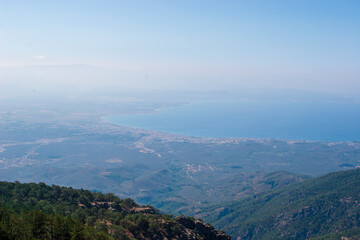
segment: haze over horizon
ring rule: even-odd
[[[356,1],[234,1],[154,1],[59,1],[53,2],[37,0],[35,1],[1,1],[0,13],[0,90],[5,91],[11,87],[25,87],[42,90],[54,90],[75,88],[88,89],[106,88],[159,90],[231,90],[245,88],[290,89],[306,91],[358,94],[360,89],[360,3]]]
[[[0,0],[0,239],[86,239],[90,240],[206,239],[219,240],[242,239],[360,239],[360,0],[66,0]]]

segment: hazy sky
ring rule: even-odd
[[[85,74],[71,76],[71,68],[53,68],[45,70],[41,81],[87,82],[93,86],[107,81],[134,88],[138,87],[200,89],[212,89],[240,87],[263,87],[290,88],[319,91],[347,91],[360,94],[360,1],[304,0],[263,1],[219,0],[153,0],[81,1],[0,0],[0,81],[26,81],[30,83],[38,80],[43,71],[40,66],[30,70],[23,65],[65,65],[84,64],[92,67],[70,66],[76,68],[94,69]],[[67,79],[59,77],[65,70]]]

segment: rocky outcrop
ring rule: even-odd
[[[229,240],[232,238],[231,237],[227,235],[222,231],[217,230],[209,224],[206,224],[199,220],[194,220],[194,219],[190,217],[186,218],[186,217],[181,216],[174,219],[185,228],[187,238],[185,239],[197,239],[218,240]],[[199,237],[201,236],[202,238]]]

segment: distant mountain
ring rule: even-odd
[[[77,190],[70,188],[55,186],[48,186],[43,183],[37,184],[32,183],[28,184],[0,182],[0,239],[4,240],[51,239],[61,240],[72,239],[82,240],[139,239],[204,239],[225,240],[231,238],[224,233],[216,230],[211,226],[193,218],[180,216],[175,218],[168,215],[163,215],[150,206],[140,206],[130,199],[120,199],[112,194],[95,193],[85,190]]]
[[[343,239],[340,237],[348,237],[348,239],[360,239],[360,169],[344,171],[332,173],[319,177],[298,183],[282,188],[273,190],[253,196],[244,200],[239,200],[229,203],[205,208],[200,215],[207,221],[211,222],[217,227],[222,229],[237,239]]]

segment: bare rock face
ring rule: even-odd
[[[197,240],[197,239],[218,240],[229,240],[232,238],[231,237],[227,235],[222,231],[217,230],[212,227],[211,225],[203,223],[203,222],[199,220],[195,220],[192,218],[180,216],[176,218],[176,221],[183,226],[186,233],[187,238],[185,239],[192,239]]]

